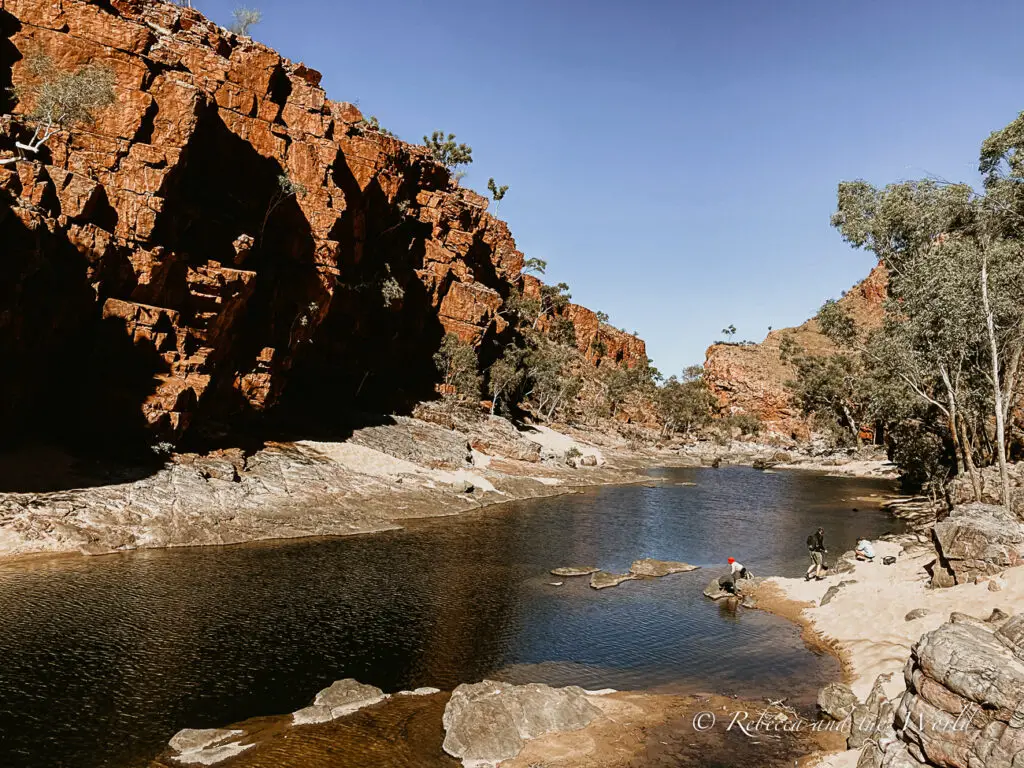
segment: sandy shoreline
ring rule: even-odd
[[[924,566],[936,558],[934,549],[926,543],[902,545],[888,540],[875,542],[876,560],[871,563],[858,563],[852,572],[828,576],[825,580],[808,582],[800,578],[773,577],[765,581],[758,596],[758,607],[798,622],[814,645],[832,650],[842,662],[845,680],[861,700],[865,699],[879,675],[891,676],[883,685],[889,700],[898,700],[905,689],[903,671],[912,647],[922,635],[948,622],[951,612],[962,612],[984,620],[996,607],[1011,614],[1024,604],[1024,568],[1011,568],[1002,575],[998,591],[989,590],[988,581],[932,590]],[[857,764],[860,749],[833,753],[814,764],[819,768],[851,768]],[[831,587],[845,583],[825,606],[819,603]],[[888,555],[898,558],[893,565],[882,565],[882,558]]]

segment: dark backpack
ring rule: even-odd
[[[807,546],[809,551],[814,551],[815,547],[815,536],[813,533],[807,537]]]

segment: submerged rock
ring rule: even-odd
[[[653,577],[661,577],[672,574],[693,571],[700,567],[683,562],[675,561],[662,561],[649,558],[633,561],[629,571],[636,576]]]
[[[595,589],[602,589],[616,586],[626,581],[637,579],[636,575],[632,573],[616,574],[604,571],[598,571],[591,575],[590,586]]]
[[[242,743],[237,739],[245,734],[240,730],[218,729],[182,729],[169,742],[169,746],[174,753],[170,758],[181,763],[190,764],[213,765],[236,755],[254,745]]]
[[[704,596],[714,600],[718,600],[732,596],[732,593],[722,588],[719,578],[714,578],[707,586],[703,592]]]
[[[352,679],[343,679],[320,691],[316,696],[312,705],[294,712],[292,716],[293,725],[328,722],[384,700],[387,696],[382,690],[373,686],[362,684]]]
[[[553,569],[549,572],[554,576],[568,577],[583,576],[592,574],[598,572],[600,569],[594,566],[571,566],[569,567],[562,567]]]
[[[580,730],[602,714],[588,699],[584,691],[578,687],[554,688],[542,684],[516,685],[486,680],[480,683],[459,685],[453,692],[442,717],[445,734],[443,745],[444,752],[463,761],[463,766],[493,766],[518,755],[526,741],[552,732]]]

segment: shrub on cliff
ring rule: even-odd
[[[494,211],[496,216],[501,201],[504,197],[509,189],[508,185],[498,186],[493,177],[488,180],[487,186],[495,203],[495,207]]]
[[[424,144],[428,150],[431,159],[452,171],[460,165],[467,165],[472,163],[472,148],[463,143],[457,145],[455,134],[450,133],[446,136],[443,131],[434,131],[430,137],[424,136]]]
[[[479,397],[481,378],[477,372],[478,364],[477,354],[472,344],[463,341],[455,334],[449,333],[444,338],[439,349],[433,358],[436,367],[442,378],[442,384],[455,389],[456,393],[475,399]]]
[[[94,64],[87,64],[72,72],[59,70],[50,57],[37,53],[27,57],[24,63],[25,82],[13,88],[12,92],[20,104],[27,108],[23,118],[35,130],[28,142],[15,141],[15,145],[19,150],[36,154],[58,131],[69,131],[78,125],[93,122],[97,111],[113,103],[115,99],[114,87],[115,81],[114,74],[109,68]],[[0,159],[0,165],[15,162],[18,158]]]
[[[241,36],[248,36],[251,27],[262,21],[262,14],[261,10],[244,7],[238,7],[232,13],[235,20],[229,28],[234,34]]]

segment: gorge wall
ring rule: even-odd
[[[807,440],[810,435],[810,422],[793,404],[786,382],[794,378],[796,371],[792,365],[782,360],[780,350],[782,340],[788,337],[809,354],[827,354],[836,348],[820,330],[817,320],[812,318],[798,327],[772,330],[761,344],[741,344],[719,343],[708,347],[704,368],[706,381],[725,414],[751,414],[759,418],[768,433],[788,439]],[[874,328],[881,324],[887,279],[884,267],[877,265],[867,277],[844,294],[838,301],[860,328]]]
[[[0,166],[0,237],[4,259],[0,296],[0,354],[9,373],[0,383],[0,434],[10,437],[52,430],[67,434],[173,440],[198,432],[223,433],[276,405],[321,424],[345,408],[400,410],[431,394],[437,377],[432,357],[446,331],[477,344],[483,367],[496,358],[512,334],[499,311],[512,290],[525,288],[522,255],[505,223],[487,213],[487,200],[460,186],[426,152],[370,127],[354,105],[327,100],[318,71],[283,58],[265,46],[222,29],[191,9],[158,0],[0,0],[0,88],[25,81],[25,57],[41,51],[68,72],[89,62],[110,68],[116,79],[116,103],[100,112],[95,124],[54,136],[37,158]],[[586,354],[600,335],[608,359],[627,365],[646,357],[643,341],[598,322],[595,313],[572,304],[566,311],[576,323],[579,347]],[[0,158],[11,156],[28,131],[17,116],[24,108],[1,91]],[[282,176],[306,192],[282,196]]]

